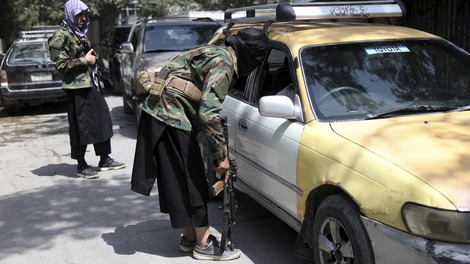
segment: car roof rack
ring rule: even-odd
[[[35,30],[23,31],[19,31],[18,34],[17,39],[20,40],[27,40],[36,39],[47,38],[53,35],[56,31],[56,29],[45,29],[43,30]]]
[[[400,4],[395,0],[372,0],[366,1],[314,2],[296,2],[292,3],[284,2],[276,4],[258,5],[246,7],[229,9],[226,10],[224,19],[226,23],[249,23],[272,22],[305,21],[313,20],[338,19],[351,19],[358,18],[362,19],[373,18],[402,17],[403,13]]]
[[[178,16],[163,16],[165,17],[145,18],[141,19],[136,22],[139,23],[150,23],[155,22],[170,21],[201,21],[212,22],[216,22],[216,21],[209,17],[198,17]]]

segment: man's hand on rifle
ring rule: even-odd
[[[226,175],[226,179],[224,180],[227,180],[228,174],[225,172],[228,172],[230,167],[230,165],[227,157],[223,158],[225,159],[220,159],[216,162],[218,163],[216,167],[214,168],[216,172],[217,173],[221,174],[225,174]]]
[[[94,65],[96,62],[96,56],[92,54],[94,50],[92,49],[90,49],[85,56],[85,58],[88,64]]]

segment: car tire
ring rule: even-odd
[[[137,103],[135,103],[135,107],[134,109],[136,110],[134,110],[136,118],[137,123],[140,123],[141,115],[142,115],[142,111],[139,107]]]
[[[370,240],[363,224],[360,218],[360,213],[358,207],[345,195],[339,194],[327,197],[318,208],[313,226],[313,243],[314,263],[322,264],[331,263],[353,263],[374,264],[374,256]]]
[[[16,104],[12,104],[10,105],[6,105],[4,106],[5,110],[8,115],[14,115],[19,113],[19,111],[20,107]]]
[[[113,94],[116,95],[121,95],[122,93],[122,89],[120,81],[119,82],[120,76],[119,71],[115,68],[114,63],[110,65],[111,79],[111,80],[113,84]]]
[[[130,107],[125,98],[125,96],[123,96],[123,109],[124,113],[130,115],[134,113],[133,109],[131,108],[133,107]]]

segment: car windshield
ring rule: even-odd
[[[381,118],[409,114],[456,110],[468,110],[470,103],[470,55],[464,51],[443,40],[401,40],[321,46],[305,47],[301,52],[301,62],[311,102],[318,119],[324,121]]]
[[[40,62],[51,63],[49,50],[46,41],[42,42],[38,42],[32,43],[33,42],[18,43],[13,46],[10,56],[8,58],[8,64],[27,64],[33,62]]]
[[[149,52],[170,51],[182,51],[196,47],[207,43],[219,27],[218,25],[169,25],[167,26],[158,26],[148,27],[145,32],[143,52],[145,53]]]

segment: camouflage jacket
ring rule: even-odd
[[[167,66],[171,75],[190,81],[203,93],[198,103],[181,95],[165,90],[158,101],[151,93],[140,106],[141,109],[161,121],[169,125],[183,130],[190,131],[193,129],[197,129],[202,132],[207,140],[210,151],[213,159],[221,159],[226,157],[227,150],[224,136],[220,121],[219,112],[229,88],[235,85],[237,78],[237,58],[235,52],[231,47],[215,46],[204,46],[181,55],[172,60]]]
[[[56,31],[48,41],[51,60],[55,62],[56,67],[61,75],[62,81],[62,89],[75,89],[92,87],[92,81],[90,73],[90,68],[85,58],[86,52],[90,49],[79,49],[79,41],[77,37],[73,35],[62,26],[58,31]],[[90,41],[85,40],[86,44],[85,46],[91,47]]]

